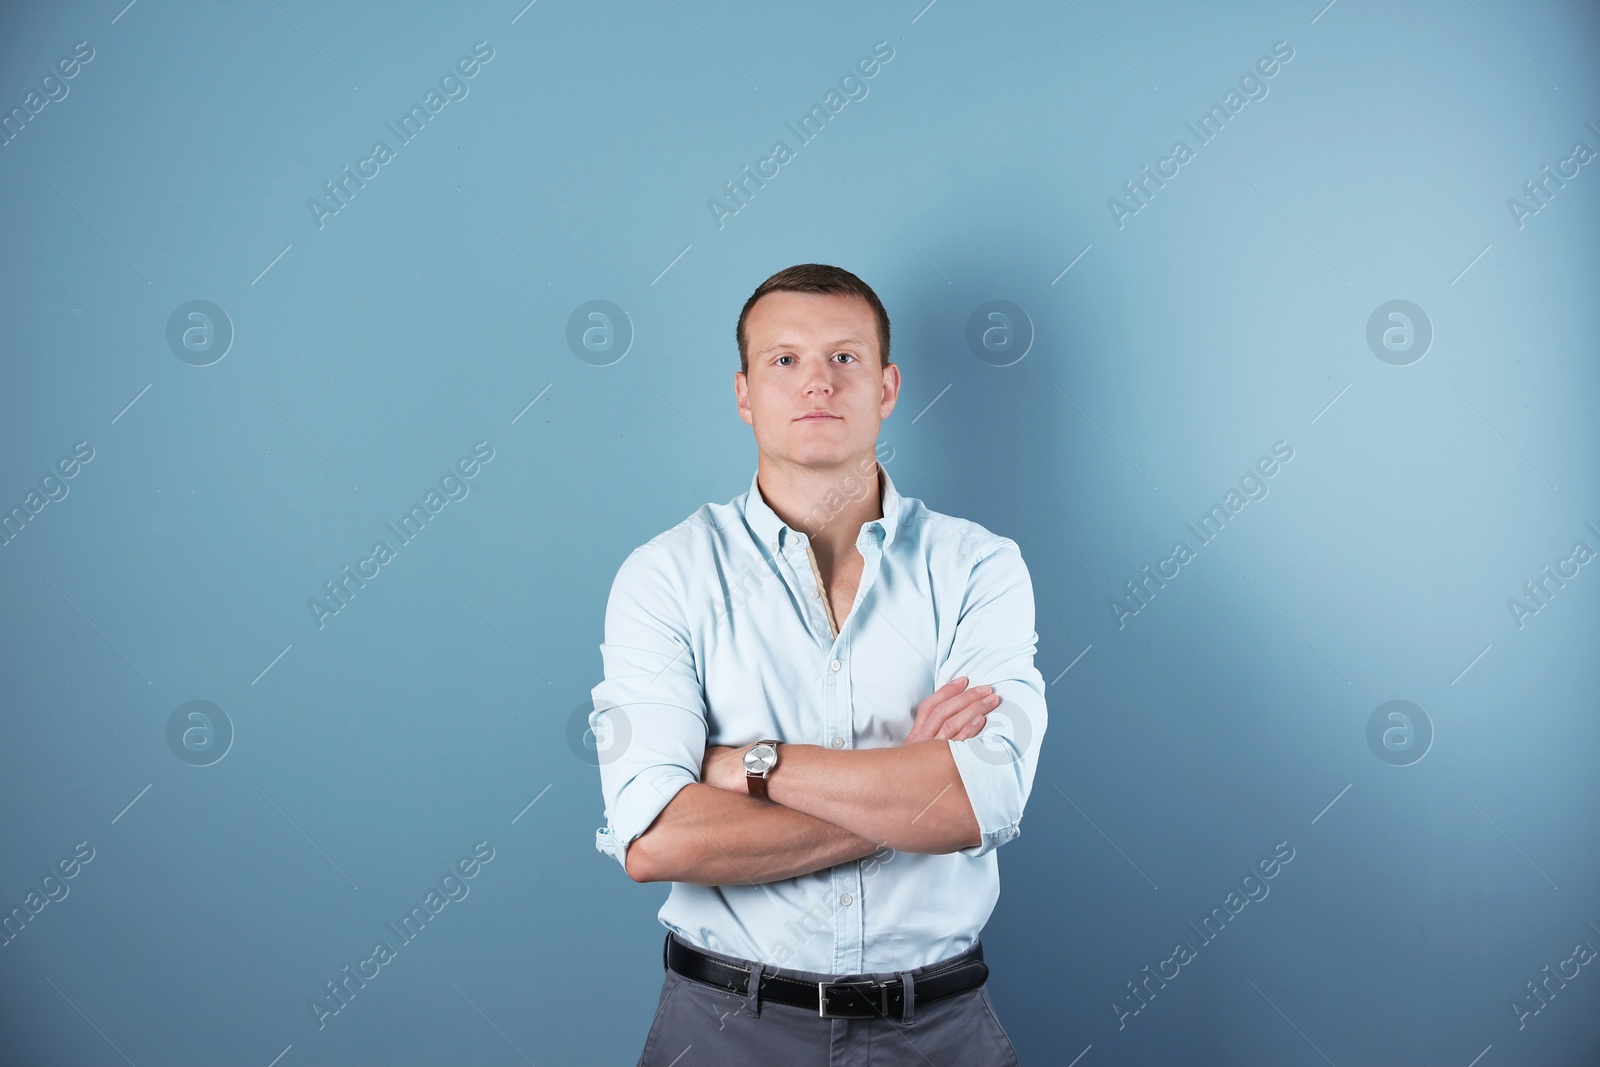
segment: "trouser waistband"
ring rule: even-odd
[[[702,951],[668,930],[663,949],[664,966],[688,978],[749,999],[758,1013],[760,1001],[766,1000],[814,1010],[823,1018],[901,1018],[909,1023],[913,1016],[913,1009],[982,986],[989,971],[983,960],[981,941],[976,941],[968,950],[941,961],[897,973],[889,979],[873,979],[864,974],[814,977],[816,973],[768,966],[756,961]],[[759,975],[755,996],[751,997],[750,976]]]

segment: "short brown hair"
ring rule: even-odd
[[[737,321],[736,338],[743,373],[748,373],[746,321],[751,309],[762,296],[779,291],[855,296],[864,299],[875,313],[881,366],[887,367],[890,362],[890,322],[883,305],[872,288],[853,273],[835,266],[811,263],[792,266],[779,271],[763,281],[745,303]]]

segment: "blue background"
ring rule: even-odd
[[[626,552],[703,504],[745,491],[757,454],[732,397],[738,308],[763,277],[794,262],[834,262],[866,278],[888,306],[905,387],[882,436],[899,490],[1018,540],[1033,574],[1051,725],[1021,837],[1001,852],[1002,898],[985,934],[994,1004],[1027,1064],[1588,1064],[1600,1061],[1600,975],[1587,965],[1536,1014],[1527,984],[1600,938],[1596,688],[1600,565],[1590,562],[1519,625],[1507,602],[1583,542],[1600,551],[1595,408],[1600,163],[1590,162],[1520,223],[1507,201],[1600,134],[1599,16],[1584,2],[1369,4],[811,4],[780,10],[700,2],[360,7],[277,0],[174,5],[112,1],[0,15],[0,112],[18,108],[80,40],[94,55],[0,146],[6,255],[0,261],[0,508],[28,511],[0,552],[0,913],[21,907],[80,841],[94,854],[0,950],[0,1060],[22,1064],[632,1064],[660,991],[661,884],[635,885],[592,842],[603,815],[594,752],[570,731],[599,676],[604,598]],[[308,604],[482,440],[494,453],[415,540],[319,627]],[[481,841],[494,853],[420,936],[320,1028],[310,1004]],[[1194,558],[1121,625],[1111,603],[1281,440],[1294,455]],[[894,54],[809,145],[786,131],[882,40]],[[408,145],[386,130],[482,40],[494,54]],[[1281,40],[1294,54],[1207,145],[1186,130]],[[1295,855],[1213,943],[1190,931],[1280,841]],[[1399,298],[1422,309],[1432,345],[1382,357],[1366,338],[1373,312]],[[235,335],[226,351],[188,352],[168,342],[168,320],[194,299],[213,302]],[[796,156],[719,226],[708,201],[782,138]],[[1373,713],[1396,698],[1420,707],[1433,740],[1391,753],[1367,740]],[[1120,225],[1108,202],[1182,137],[1195,156]],[[308,202],[382,138],[395,156],[320,225]],[[619,305],[610,350],[568,345],[568,319],[592,299]],[[1183,939],[1199,953],[1135,1015],[1128,985]],[[968,319],[996,299],[1022,309],[998,324],[993,350],[967,343]],[[218,707],[193,735],[169,742],[169,722],[193,699]],[[45,478],[82,441],[94,452],[69,480]]]

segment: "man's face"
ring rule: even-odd
[[[760,298],[746,317],[748,372],[735,372],[739,416],[752,427],[761,452],[806,467],[826,468],[846,464],[874,450],[881,422],[894,409],[899,387],[898,366],[881,367],[875,315],[865,299],[848,295],[774,292]],[[832,417],[807,417],[820,409]]]

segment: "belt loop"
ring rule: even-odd
[[[671,931],[669,930],[666,935],[663,945],[663,971],[669,970],[668,959],[668,949],[671,939]]]
[[[903,1024],[912,1024],[914,1016],[914,988],[915,980],[911,971],[902,971],[899,976],[902,982],[903,990],[903,999],[902,1020]]]
[[[763,967],[761,961],[752,961],[748,967],[747,988],[744,1009],[746,1014],[755,1018],[760,1018],[760,983]]]

